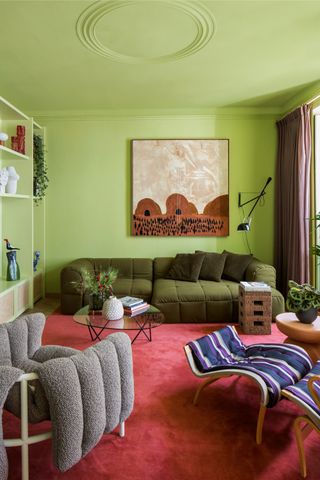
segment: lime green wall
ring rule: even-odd
[[[66,263],[79,257],[142,257],[171,256],[179,252],[191,252],[197,249],[221,252],[224,248],[239,252],[247,252],[243,233],[236,232],[236,227],[243,217],[237,205],[239,191],[256,192],[261,189],[267,177],[274,175],[276,140],[275,117],[266,115],[224,115],[129,116],[108,118],[48,118],[40,120],[47,126],[47,143],[50,184],[46,201],[46,238],[47,292],[59,291],[59,272]],[[130,168],[130,141],[135,138],[230,138],[229,174],[230,196],[230,236],[222,238],[210,237],[180,238],[130,237],[130,205],[131,191]],[[257,208],[252,231],[248,234],[253,253],[264,261],[273,262],[273,199],[274,186],[272,182],[263,208]]]

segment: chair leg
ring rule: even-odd
[[[197,405],[198,403],[199,396],[202,391],[205,387],[218,380],[220,378],[208,378],[205,382],[201,383],[197,389],[197,390],[194,397],[193,402],[194,405]]]
[[[295,419],[294,424],[294,429],[297,445],[299,455],[300,467],[300,471],[302,478],[306,478],[307,474],[307,470],[306,463],[305,453],[303,441],[306,435],[303,435],[305,429],[306,429],[307,425],[306,424],[303,428],[301,425],[305,422],[305,418],[300,416]]]
[[[125,435],[125,422],[123,421],[124,422],[120,422],[119,431],[119,435],[120,437],[124,437]]]
[[[262,433],[264,421],[265,416],[267,408],[265,405],[261,404],[260,405],[260,406],[257,423],[256,434],[256,442],[259,446],[261,444],[262,440]]]
[[[22,380],[20,385],[21,391],[21,438],[22,442],[21,449],[21,456],[22,480],[29,480],[29,456],[28,433],[28,384],[27,380]]]

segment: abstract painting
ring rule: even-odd
[[[132,235],[137,236],[225,236],[229,235],[229,188],[228,171],[229,141],[225,139],[170,140],[161,139],[159,140],[132,140]]]

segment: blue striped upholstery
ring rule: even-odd
[[[294,345],[286,344],[266,344],[262,343],[249,346],[244,345],[234,329],[230,325],[220,330],[216,331],[197,340],[187,343],[191,349],[196,365],[201,372],[217,371],[230,368],[254,372],[262,378],[266,385],[269,393],[268,407],[272,407],[281,399],[281,390],[299,381],[302,377],[308,373],[312,366],[309,356],[302,348]]]
[[[314,401],[309,391],[307,382],[312,376],[316,375],[320,375],[320,359],[307,375],[296,384],[285,388],[282,393],[288,398],[293,401],[307,411],[307,413],[311,416],[318,428],[320,428],[320,410]],[[313,385],[315,390],[318,394],[320,399],[320,382],[316,381]]]

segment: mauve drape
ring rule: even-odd
[[[310,212],[310,177],[311,141],[310,106],[304,105],[277,122],[278,132],[278,149],[276,179],[276,214],[275,263],[277,271],[277,287],[286,296],[288,285],[288,280],[292,279],[299,283],[309,282],[310,275],[309,264]]]

